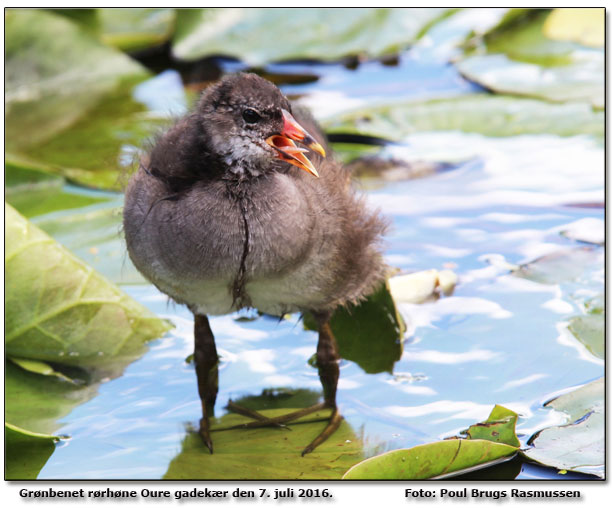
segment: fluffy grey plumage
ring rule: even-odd
[[[380,252],[380,242],[386,223],[376,214],[368,210],[350,187],[350,176],[341,164],[313,153],[306,154],[320,174],[318,178],[278,158],[276,150],[264,141],[270,136],[280,133],[283,127],[282,109],[291,112],[291,105],[273,84],[253,74],[237,74],[225,78],[205,92],[193,112],[180,120],[161,137],[129,182],[125,198],[124,227],[130,257],[141,273],[171,298],[187,305],[195,314],[224,314],[248,305],[270,314],[300,311],[330,312],[339,305],[357,301],[373,291],[383,278],[385,269]],[[294,111],[294,118],[329,152],[326,140],[312,118],[303,111]],[[254,110],[260,118],[252,124],[253,114],[244,114],[247,109]]]

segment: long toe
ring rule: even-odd
[[[326,426],[323,430],[302,452],[302,457],[308,453],[312,452],[315,448],[328,439],[338,428],[343,419],[336,408],[334,408],[331,416]]]
[[[272,426],[282,428],[288,428],[283,423],[271,418],[267,417],[256,411],[236,404],[232,401],[230,399],[226,408],[235,413],[251,418],[257,422],[259,422],[257,426]]]
[[[240,428],[246,429],[247,428],[256,428],[268,426],[278,426],[290,429],[283,424],[285,424],[324,409],[327,407],[325,403],[319,403],[307,408],[304,408],[290,413],[270,418],[264,416],[257,413],[262,419],[260,419],[251,415],[245,415],[250,416],[256,420],[254,421],[245,423],[222,429],[214,429],[217,430],[226,430]]]
[[[210,436],[210,430],[209,423],[207,418],[202,418],[200,421],[199,433],[204,443],[209,450],[212,455],[213,453],[213,445],[212,440]]]

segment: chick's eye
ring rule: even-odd
[[[257,123],[261,118],[261,117],[254,109],[248,108],[244,110],[242,114],[243,118],[247,123],[252,123],[250,124]]]

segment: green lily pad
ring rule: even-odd
[[[237,414],[228,414],[211,422],[214,452],[211,456],[197,432],[188,432],[183,441],[181,452],[171,462],[163,478],[172,480],[219,479],[243,480],[280,479],[306,480],[311,479],[339,479],[348,468],[362,459],[361,443],[347,422],[343,421],[336,432],[312,452],[302,457],[300,452],[324,429],[326,422],[321,420],[328,417],[331,411],[325,410],[308,416],[289,424],[290,430],[278,428],[267,428],[214,430],[252,421]],[[293,411],[292,409],[261,410],[262,415],[270,417],[278,416]]]
[[[511,457],[518,451],[515,447],[486,440],[472,440],[452,439],[418,446],[408,449],[391,451],[365,460],[347,471],[342,479],[361,480],[369,479],[376,480],[419,480],[435,478],[463,471],[473,470],[474,467],[486,467]]]
[[[14,207],[23,215],[28,218],[60,210],[79,208],[106,201],[108,198],[87,195],[77,192],[69,192],[63,189],[64,179],[59,176],[46,173],[37,169],[25,167],[18,162],[6,161],[5,166],[5,191],[6,201]]]
[[[58,8],[56,9],[47,9],[57,15],[63,16],[74,22],[75,22],[88,29],[97,35],[99,28],[98,9],[90,8]]]
[[[148,283],[133,265],[128,256],[122,232],[122,217],[121,208],[114,206],[110,206],[90,211],[76,210],[72,213],[65,213],[58,216],[39,218],[36,225],[105,277],[116,284],[139,284]]]
[[[5,205],[5,277],[5,351],[8,356],[86,367],[116,366],[134,359],[144,352],[146,340],[158,337],[169,329],[169,324],[156,317],[147,309],[133,300],[69,252],[45,233],[29,222],[9,205]]]
[[[526,457],[534,461],[563,470],[573,471],[604,476],[605,448],[604,382],[601,378],[549,402],[545,406],[567,413],[570,423],[565,425],[550,427],[542,430],[529,440],[533,447],[523,452]]]
[[[459,71],[466,77],[495,92],[531,96],[553,101],[587,101],[596,107],[604,108],[604,53],[572,42],[546,37],[551,31],[545,28],[549,17],[556,14],[544,9],[517,9],[508,14],[499,25],[487,32],[481,40],[484,44],[470,56],[456,63]],[[604,28],[605,21],[603,8],[600,12],[600,31]]]
[[[567,238],[580,242],[598,245],[604,245],[605,241],[605,222],[601,219],[590,217],[586,217],[566,225],[560,230],[560,234]]]
[[[551,13],[551,9],[537,9],[518,8],[510,9],[497,25],[489,28],[485,33],[478,37],[479,41],[473,41],[467,46],[468,54],[486,52],[490,54],[506,54],[511,60],[533,63],[546,66],[559,65],[565,65],[571,63],[571,53],[578,48],[577,44],[560,42],[549,38],[545,35],[544,26]]]
[[[32,191],[38,189],[51,187],[60,188],[64,183],[64,179],[60,176],[47,173],[38,167],[29,165],[21,161],[10,160],[5,160],[5,189],[8,194],[18,193],[25,191]]]
[[[356,362],[366,373],[392,372],[394,363],[401,358],[403,347],[402,342],[406,327],[397,309],[387,282],[364,301],[356,306],[343,307],[336,310],[331,318],[330,325],[337,343],[340,356],[345,359]],[[308,313],[303,316],[305,329],[316,330],[317,326],[313,317]]]
[[[145,105],[134,100],[132,96],[132,83],[125,83],[122,87],[105,95],[103,99],[72,125],[45,142],[28,148],[28,157],[34,160],[48,171],[59,174],[76,183],[90,187],[119,190],[122,186],[122,176],[136,164],[139,150],[148,139],[169,120],[150,113]]]
[[[539,98],[556,102],[579,101],[588,101],[594,106],[601,109],[604,107],[604,53],[584,56],[582,60],[570,65],[555,67],[545,67],[530,63],[514,61],[502,54],[477,56],[468,58],[458,63],[457,68],[464,77],[481,85],[486,88],[502,94],[513,94]]]
[[[602,250],[594,247],[578,247],[557,251],[540,257],[528,263],[522,265],[511,273],[517,276],[545,284],[557,284],[561,282],[573,281],[583,277],[586,270],[596,266],[603,266],[604,261]]]
[[[15,153],[46,141],[56,134],[72,125],[98,103],[102,97],[128,79],[143,79],[149,74],[142,66],[122,53],[101,43],[86,29],[62,16],[44,10],[12,9],[5,12],[5,61],[5,101],[6,149]],[[71,148],[79,145],[74,141]]]
[[[205,56],[220,55],[238,58],[250,65],[257,67],[269,62],[296,59],[337,60],[346,56],[359,55],[378,56],[398,52],[415,42],[435,22],[455,12],[454,9],[427,8],[419,9],[360,8],[342,9],[323,9],[303,8],[281,9],[258,8],[254,9],[180,9],[177,14],[177,22],[172,51],[176,57],[186,60],[194,60]]]
[[[570,321],[568,328],[577,339],[595,356],[601,359],[605,359],[605,324],[603,314],[596,313],[573,317]]]
[[[558,411],[562,411],[568,413],[570,422],[574,422],[580,419],[589,412],[603,409],[604,379],[600,378],[577,389],[556,398],[546,403],[545,406],[550,407]]]
[[[587,300],[584,305],[586,310],[589,314],[603,314],[605,310],[605,298],[603,293],[601,293],[594,297]]]
[[[5,480],[29,480],[36,479],[40,471],[54,451],[55,447],[54,443],[59,439],[55,436],[44,434],[34,433],[5,422]]]
[[[360,134],[378,136],[400,142],[412,133],[424,131],[459,131],[483,134],[487,136],[500,137],[528,134],[550,133],[562,136],[571,136],[579,134],[592,134],[603,141],[604,127],[604,112],[593,111],[587,104],[579,103],[553,104],[538,100],[485,94],[474,94],[469,96],[376,106],[368,109],[356,111],[325,121],[325,129],[330,132],[355,132]]]
[[[509,445],[516,448],[520,447],[520,442],[516,435],[515,429],[518,416],[516,413],[500,405],[496,405],[485,422],[480,423],[470,426],[467,432],[469,439],[480,439]]]
[[[25,370],[9,361],[5,363],[5,420],[29,431],[52,434],[62,426],[57,422],[65,416],[76,406],[87,401],[96,395],[98,387],[95,381],[88,384],[84,383],[78,384],[65,381],[53,376],[45,376]]]
[[[89,196],[74,192],[67,192],[53,187],[49,187],[44,189],[38,189],[27,192],[7,194],[6,201],[14,207],[27,218],[35,217],[56,211],[83,207],[107,201],[107,198]]]
[[[237,405],[257,411],[266,410],[297,407],[310,407],[320,402],[321,392],[307,389],[297,389],[281,387],[279,388],[263,389],[260,395],[247,395],[233,401]]]
[[[175,20],[175,10],[166,8],[122,8],[118,9],[110,8],[97,9],[101,39],[106,43],[125,51],[134,51],[161,44],[168,40],[173,33]]]

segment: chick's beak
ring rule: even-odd
[[[282,109],[283,119],[283,129],[280,135],[273,135],[266,139],[266,142],[276,150],[278,158],[296,166],[304,170],[317,177],[320,176],[311,161],[302,153],[309,151],[305,149],[297,147],[293,140],[298,141],[312,150],[317,152],[324,157],[326,155],[323,148],[292,116],[288,111]]]

